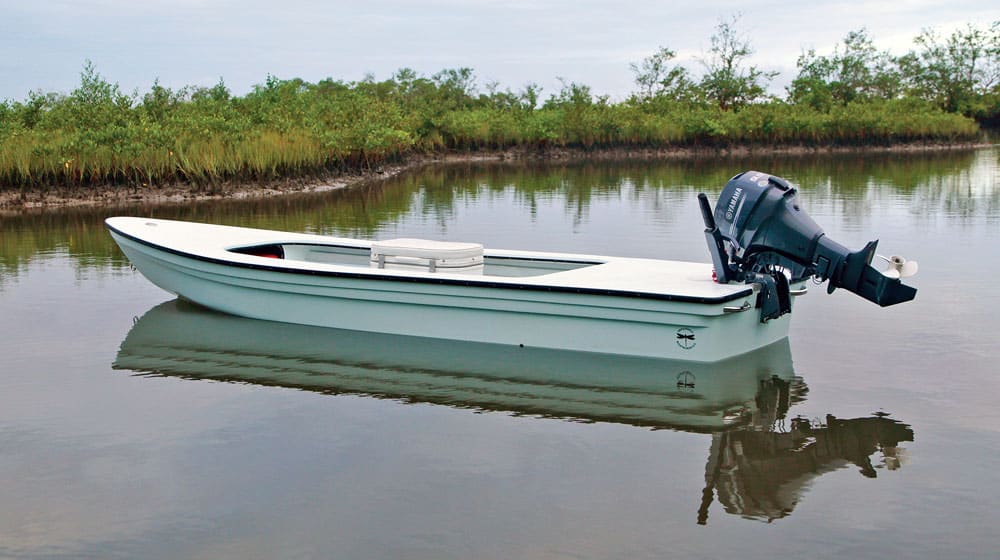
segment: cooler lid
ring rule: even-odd
[[[483,252],[483,244],[460,242],[452,242],[407,238],[400,238],[373,242],[371,246],[371,254],[373,259],[380,255],[442,260],[465,259],[473,259],[482,258]]]

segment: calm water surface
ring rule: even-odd
[[[376,336],[237,319],[177,302],[131,270],[100,223],[109,212],[72,211],[0,218],[0,558],[87,558],[997,558],[1000,487],[1000,384],[997,374],[1000,297],[1000,150],[928,154],[673,162],[434,167],[378,186],[267,201],[117,210],[129,214],[374,238],[409,237],[477,241],[493,247],[585,252],[707,261],[695,194],[716,196],[729,176],[749,167],[779,174],[798,184],[805,207],[833,238],[854,249],[877,237],[885,254],[901,254],[920,261],[916,301],[883,310],[846,292],[817,289],[798,301],[788,342],[731,362],[710,366]]]

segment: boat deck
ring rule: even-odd
[[[744,284],[723,285],[712,281],[712,264],[636,258],[575,254],[485,249],[482,273],[472,274],[422,269],[375,268],[369,261],[370,241],[315,235],[134,217],[115,217],[107,220],[108,226],[121,235],[172,253],[223,264],[280,271],[370,277],[374,279],[391,279],[518,287],[532,289],[578,290],[649,296],[709,303],[727,302],[751,294],[751,287]]]

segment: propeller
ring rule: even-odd
[[[882,273],[889,278],[903,278],[910,277],[916,274],[918,270],[918,265],[917,261],[907,261],[904,257],[895,255],[887,257],[878,254],[878,257],[884,260],[888,263],[888,268]]]

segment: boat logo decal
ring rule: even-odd
[[[686,350],[694,348],[696,344],[695,339],[695,334],[693,330],[687,327],[679,328],[676,334],[677,344],[682,348]]]
[[[695,387],[695,383],[696,379],[694,374],[686,370],[681,372],[677,376],[677,385],[678,389],[687,390],[693,390]]]

